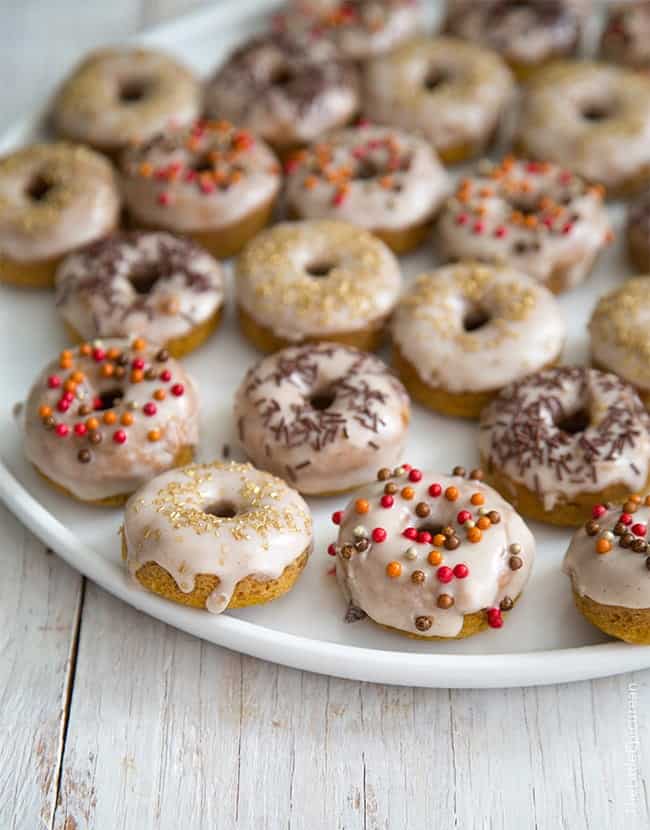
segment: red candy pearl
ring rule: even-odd
[[[170,381],[172,376],[170,370],[166,369],[160,373],[160,379],[165,382],[169,382]]]
[[[67,411],[70,406],[70,402],[64,398],[59,400],[56,407],[58,411],[63,413]]]
[[[74,427],[74,431],[76,435],[80,436],[84,436],[87,432],[87,426],[83,423],[77,423]]]
[[[490,608],[487,612],[487,617],[488,625],[493,628],[501,628],[503,625],[503,618],[499,609],[497,608]]]
[[[453,572],[451,568],[447,566],[442,566],[437,569],[436,574],[438,580],[443,583],[449,583],[453,578]]]
[[[183,384],[178,383],[171,386],[171,392],[174,396],[179,397],[183,395],[185,390]]]
[[[124,444],[127,440],[127,435],[125,431],[120,429],[113,433],[113,441],[118,444]]]
[[[619,516],[619,521],[623,524],[627,526],[631,524],[633,520],[631,515],[627,513],[622,513],[620,517]]]
[[[328,546],[327,551],[330,556],[335,556],[336,554],[336,548],[334,544],[333,543]]]
[[[435,497],[439,497],[442,493],[442,486],[438,483],[434,483],[429,486],[428,491],[430,496]]]
[[[47,384],[49,388],[54,389],[60,387],[61,383],[61,378],[57,375],[51,375],[48,379]]]
[[[336,511],[332,514],[331,518],[332,522],[336,525],[340,525],[342,520],[343,515],[343,511]]]
[[[469,219],[468,215],[466,213],[462,213],[457,215],[456,219],[456,223],[461,226],[467,224],[467,223]]]
[[[419,531],[416,538],[418,543],[423,544],[427,544],[431,542],[432,538],[431,533],[427,531]]]
[[[387,536],[386,530],[380,527],[378,527],[373,529],[372,534],[372,538],[374,542],[379,543],[384,542]]]
[[[93,359],[97,362],[102,362],[105,358],[106,354],[104,349],[97,347],[93,349],[92,354]]]
[[[422,472],[418,469],[414,468],[410,470],[408,477],[411,482],[419,482],[422,478]]]
[[[140,370],[144,369],[145,365],[145,361],[141,357],[137,357],[132,361],[132,365],[133,369]]]
[[[403,532],[403,536],[411,540],[415,540],[418,535],[416,528],[412,527],[407,527]]]
[[[606,512],[606,507],[601,504],[596,504],[592,509],[592,517],[595,519],[601,518]]]
[[[152,416],[156,414],[157,410],[156,405],[152,402],[147,402],[143,407],[144,414],[148,416]]]
[[[466,578],[469,574],[469,568],[463,563],[459,563],[454,567],[453,572],[454,576],[460,579]]]
[[[380,502],[382,507],[389,508],[393,506],[394,500],[392,496],[388,494],[382,496]]]
[[[507,235],[507,228],[504,226],[500,226],[496,228],[494,232],[494,236],[498,238],[505,238]]]
[[[459,524],[463,524],[468,521],[472,519],[472,515],[470,511],[466,510],[461,510],[457,516],[457,520]]]
[[[483,222],[479,221],[478,221],[474,224],[473,228],[473,232],[478,235],[482,234],[485,230],[485,226]]]
[[[60,437],[65,437],[69,434],[69,429],[67,425],[62,423],[56,424],[55,430],[56,434]]]
[[[67,391],[62,395],[62,399],[71,402],[74,400],[74,395],[71,391]]]
[[[637,523],[632,526],[631,530],[634,535],[639,536],[645,536],[647,532],[647,526],[641,523]]]

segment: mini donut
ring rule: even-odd
[[[514,82],[508,67],[497,54],[455,38],[438,37],[417,39],[405,44],[390,54],[369,62],[364,75],[363,112],[370,120],[399,127],[419,134],[429,141],[446,164],[455,164],[482,153],[492,141],[514,93]]]
[[[109,162],[89,149],[65,143],[34,145],[18,150],[0,159],[0,281],[20,286],[41,288],[53,285],[55,271],[61,259],[71,251],[112,231],[119,222],[120,201],[113,171]]]
[[[622,509],[602,504],[596,505],[592,516],[575,534],[565,555],[563,569],[570,579],[576,607],[587,620],[605,633],[630,643],[650,645],[650,558],[648,554],[648,524],[650,520],[650,497],[642,499],[637,493],[629,496]]]
[[[124,199],[133,223],[142,228],[163,229],[188,235],[218,258],[225,258],[233,255],[268,222],[281,185],[281,170],[275,156],[263,141],[225,121],[198,121],[188,128],[167,130],[143,144],[126,151],[121,168]]]
[[[608,7],[606,24],[601,38],[600,49],[600,54],[603,59],[627,66],[634,69],[646,72],[650,71],[650,2],[646,0],[639,2],[627,2],[623,4]]]
[[[650,277],[644,276],[625,281],[621,286],[600,299],[592,315],[589,325],[592,361],[598,368],[612,372],[634,386],[646,407],[650,410]]]
[[[393,361],[399,375],[412,396],[427,407],[447,415],[476,418],[503,386],[519,380],[528,374],[556,363],[560,357],[566,336],[566,329],[558,303],[549,291],[524,274],[505,268],[501,269],[470,263],[444,267],[422,275],[413,282],[398,305],[392,319]]]
[[[217,614],[228,608],[237,608],[270,602],[290,590],[307,562],[313,544],[312,523],[309,509],[300,495],[283,481],[248,464],[212,462],[208,464],[197,464],[164,473],[143,485],[127,502],[122,530],[122,552],[130,574],[146,589],[173,601]]]
[[[198,397],[192,382],[179,363],[169,357],[167,350],[148,344],[141,338],[96,341],[65,350],[40,373],[32,387],[26,404],[24,445],[27,458],[49,484],[82,502],[110,507],[123,504],[131,493],[154,475],[191,460],[198,437]]]
[[[650,488],[650,418],[633,387],[611,374],[584,367],[562,367],[539,372],[506,388],[482,413],[480,427],[480,453],[487,480],[526,517],[556,525],[577,526],[588,518],[594,505],[605,502],[623,503],[629,491],[647,492]]]
[[[359,619],[366,615],[375,623],[415,639],[461,639],[489,628],[502,628],[505,613],[511,610],[528,582],[535,555],[534,538],[521,517],[495,491],[481,481],[481,470],[473,470],[468,481],[463,468],[456,468],[450,477],[404,465],[393,470],[380,469],[377,481],[359,492],[343,511],[334,512],[332,519],[339,527],[337,542],[329,550],[337,556],[336,571],[340,588],[349,603],[347,619]]]
[[[349,123],[359,108],[358,76],[354,68],[339,61],[314,62],[308,52],[296,48],[288,38],[276,33],[255,38],[237,49],[208,82],[205,95],[207,113],[210,117],[226,118],[256,133],[281,154],[319,138],[323,133]]]
[[[650,273],[650,189],[641,194],[630,207],[627,217],[626,228],[626,240],[628,257],[633,265],[643,273]]]
[[[273,28],[301,42],[307,43],[318,58],[324,60],[339,57],[361,62],[372,56],[385,54],[415,35],[422,23],[422,10],[420,0],[287,0],[285,7],[273,17]]]
[[[224,290],[222,268],[207,252],[188,239],[161,232],[123,232],[94,243],[67,257],[56,273],[56,306],[71,339],[75,341],[107,337],[122,337],[139,334],[166,347],[172,357],[182,357],[203,343],[219,323],[223,304]]]
[[[238,259],[236,270],[236,291],[240,327],[245,336],[260,350],[268,352],[304,342],[333,341],[368,351],[378,348],[382,341],[385,324],[398,298],[401,287],[400,267],[390,249],[377,237],[348,223],[325,219],[279,224],[263,232],[248,244]]]
[[[389,245],[395,253],[405,253],[418,245],[429,231],[431,222],[450,189],[448,176],[429,144],[420,138],[392,128],[365,126],[338,131],[312,147],[293,156],[287,165],[287,202],[292,213],[302,219],[333,218],[342,219],[369,230]]]
[[[574,288],[589,275],[600,252],[613,237],[609,219],[603,203],[603,189],[599,186],[589,186],[583,180],[557,165],[544,162],[529,162],[508,157],[498,164],[483,162],[478,175],[463,179],[441,215],[437,226],[439,250],[445,259],[456,260],[469,258],[497,264],[509,263],[538,280],[556,294]]]
[[[609,196],[624,196],[641,189],[650,179],[650,79],[632,71],[611,65],[588,61],[576,62],[558,61],[539,71],[531,81],[523,97],[516,143],[522,155],[563,165],[592,183],[605,185]]]
[[[66,138],[87,144],[113,155],[129,144],[149,139],[172,123],[178,126],[188,124],[200,115],[201,97],[199,82],[186,67],[164,53],[150,49],[121,47],[100,49],[92,52],[78,65],[64,82],[54,101],[52,115],[55,128],[58,134]]]
[[[577,51],[591,3],[587,0],[495,0],[448,0],[445,28],[450,34],[478,43],[501,54],[519,78],[524,80],[533,71],[553,59],[572,56]]]
[[[236,395],[234,410],[240,443],[254,464],[281,476],[303,494],[322,495],[346,491],[372,480],[378,464],[394,464],[402,455],[410,414],[410,402],[405,389],[380,359],[350,347],[331,343],[319,343],[291,347],[264,358],[246,374]]]

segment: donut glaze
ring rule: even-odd
[[[54,102],[53,120],[59,134],[106,151],[116,151],[129,144],[147,139],[173,123],[180,126],[190,123],[200,114],[201,104],[199,82],[187,68],[169,56],[157,51],[139,48],[98,49],[85,58],[64,83]]]
[[[123,529],[127,566],[132,576],[136,579],[140,568],[153,561],[171,575],[180,590],[185,593],[193,592],[198,575],[218,576],[219,582],[206,601],[207,610],[218,615],[228,607],[238,583],[250,576],[260,581],[279,578],[287,566],[312,549],[312,522],[308,507],[298,493],[282,481],[247,464],[213,462],[194,465],[167,472],[148,482],[135,493],[126,505]]]
[[[565,166],[591,182],[598,182],[614,193],[626,193],[643,186],[650,176],[650,79],[634,72],[611,65],[588,61],[574,62],[558,61],[539,71],[532,80],[523,99],[517,141],[522,152],[536,159],[554,162]]]
[[[416,636],[452,638],[461,635],[465,616],[480,614],[481,627],[502,627],[501,610],[510,610],[526,585],[534,561],[535,547],[533,536],[520,516],[491,488],[479,480],[467,480],[459,475],[446,476],[439,473],[401,468],[380,471],[381,480],[361,490],[345,509],[332,517],[340,526],[336,545],[338,582],[352,609],[362,611],[379,624]]]
[[[646,490],[650,467],[650,418],[633,388],[613,375],[588,368],[564,367],[537,373],[504,389],[483,413],[481,420],[479,445],[483,465],[488,477],[495,471],[536,494],[547,512],[553,511],[554,507],[586,493],[598,493],[615,486],[623,486],[626,493]]]
[[[82,501],[96,501],[130,493],[153,476],[171,467],[181,450],[194,447],[198,439],[198,398],[193,383],[181,366],[157,346],[147,345],[140,337],[133,340],[110,339],[65,350],[40,373],[32,387],[25,406],[25,452],[30,462],[48,478]]]
[[[119,221],[120,201],[113,172],[110,163],[98,154],[84,147],[61,142],[47,145],[43,144],[26,147],[0,159],[0,256],[6,256],[15,261],[27,263],[56,258],[113,230]]]
[[[288,165],[287,196],[289,206],[301,219],[338,218],[379,233],[383,230],[405,229],[431,220],[450,189],[448,176],[427,142],[402,131],[384,127],[365,126],[335,132],[322,141],[292,158]]]
[[[288,348],[263,359],[247,373],[236,395],[234,411],[241,443],[254,464],[283,477],[302,493],[328,493],[346,490],[372,480],[378,464],[394,464],[401,456],[410,415],[409,399],[405,390],[383,362],[375,357],[352,348],[336,344],[322,343]]]
[[[70,329],[83,338],[118,337],[140,334],[154,342],[164,344],[171,340],[185,335],[214,316],[222,306],[224,293],[222,268],[209,254],[189,240],[163,232],[148,233],[130,232],[118,234],[99,241],[66,258],[58,270],[56,280],[56,303],[59,313]]]
[[[638,2],[629,2],[615,6],[609,6],[607,22],[601,40],[601,58],[639,70],[646,71],[650,70],[650,2],[645,0]]]
[[[612,237],[611,225],[603,203],[602,187],[590,186],[568,171],[554,164],[513,159],[509,157],[497,164],[482,162],[479,175],[463,179],[441,215],[437,227],[438,237],[443,256],[452,260],[473,258],[497,264],[508,263],[535,278],[555,292],[573,289],[588,276],[599,253]]]
[[[358,78],[354,68],[335,60],[315,62],[308,51],[296,47],[289,38],[277,33],[255,38],[236,50],[207,84],[205,96],[207,115],[217,118],[226,118],[254,132],[278,149],[294,147],[317,139],[325,132],[348,123],[358,110]]]
[[[566,335],[566,328],[557,302],[549,292],[526,275],[506,268],[501,269],[475,264],[462,263],[445,267],[420,276],[411,285],[397,307],[391,323],[392,339],[402,358],[411,364],[425,383],[455,393],[497,391],[505,385],[547,366],[559,358]]]

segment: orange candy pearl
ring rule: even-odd
[[[86,421],[86,425],[89,430],[96,430],[99,428],[100,424],[99,420],[95,417],[91,417]]]
[[[129,412],[124,412],[120,420],[122,425],[127,426],[131,426],[134,422],[134,418],[133,414]]]
[[[485,499],[482,493],[478,492],[472,494],[470,501],[475,506],[479,506],[484,505]]]
[[[137,338],[133,341],[132,346],[133,350],[138,351],[144,350],[146,347],[146,341],[142,338]]]
[[[609,553],[612,549],[612,545],[610,541],[601,537],[596,543],[596,552],[599,554],[605,554]]]
[[[82,383],[85,379],[83,372],[79,371],[75,371],[70,375],[70,380],[77,384]]]
[[[475,527],[469,529],[467,533],[468,540],[472,543],[478,543],[482,538],[482,532],[479,528],[475,526]]]
[[[450,501],[456,501],[459,496],[459,492],[457,488],[453,486],[449,486],[445,491],[445,498]]]
[[[445,535],[443,534],[439,533],[434,535],[433,539],[433,543],[436,545],[443,545],[446,539]]]
[[[406,486],[401,491],[401,495],[405,500],[409,500],[413,499],[415,495],[415,491],[412,487]]]
[[[156,442],[160,440],[161,436],[161,431],[158,429],[152,429],[147,433],[147,437],[150,442]]]
[[[77,385],[72,379],[68,379],[64,384],[63,388],[66,392],[70,392],[73,393],[76,391]]]
[[[115,360],[121,356],[121,350],[116,347],[110,347],[106,354],[107,359],[111,360]]]
[[[440,551],[435,550],[431,550],[429,553],[427,558],[430,565],[437,566],[441,564],[443,557]]]
[[[104,363],[102,366],[100,371],[102,376],[106,378],[110,377],[114,374],[115,368],[112,363]]]
[[[132,371],[130,376],[131,382],[136,383],[142,382],[144,378],[144,371],[136,369]]]
[[[46,405],[41,405],[39,408],[39,417],[44,418],[48,417],[52,415],[52,408]]]
[[[103,422],[108,425],[111,425],[115,423],[117,419],[117,416],[115,412],[111,410],[109,410],[104,413],[103,418]]]
[[[397,578],[401,575],[402,571],[402,566],[398,561],[392,561],[387,564],[386,569],[386,573],[388,577],[393,578]]]
[[[157,389],[153,392],[153,396],[155,400],[160,401],[164,400],[166,396],[166,393],[164,389],[160,388],[161,389]]]
[[[360,514],[364,514],[369,512],[370,508],[370,504],[369,504],[368,500],[359,498],[355,502],[355,509],[356,513]]]
[[[90,344],[88,343],[84,343],[80,345],[79,349],[79,353],[84,356],[89,356],[92,352],[92,348]]]
[[[491,526],[491,522],[487,516],[481,516],[476,523],[476,527],[482,531],[487,529]]]

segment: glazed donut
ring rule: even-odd
[[[628,2],[624,4],[613,6],[609,5],[607,20],[601,39],[600,52],[602,58],[637,70],[650,71],[650,2],[646,0],[639,2]]]
[[[313,220],[279,224],[257,236],[244,250],[238,260],[236,271],[236,290],[240,327],[249,340],[262,351],[272,351],[307,341],[335,341],[371,352],[381,344],[385,324],[398,298],[401,286],[400,266],[387,246],[371,234],[345,222],[330,220]]]
[[[447,7],[446,31],[455,36],[479,43],[500,53],[520,79],[527,77],[532,70],[555,58],[573,56],[579,45],[583,29],[591,4],[589,0],[497,0],[448,0]]]
[[[287,165],[287,201],[291,212],[303,219],[338,218],[368,229],[384,241],[397,253],[404,253],[417,246],[429,231],[431,221],[449,192],[448,176],[427,142],[405,132],[384,127],[361,127],[338,131],[309,149],[294,155]]]
[[[32,386],[25,408],[25,454],[38,472],[53,486],[80,501],[105,506],[121,505],[133,491],[154,475],[191,460],[198,437],[198,398],[193,384],[180,365],[158,346],[149,346],[141,337],[130,340],[110,339],[65,350],[41,372]]]
[[[391,324],[394,364],[409,393],[422,404],[443,414],[475,418],[503,386],[557,362],[564,344],[566,329],[557,301],[545,288],[526,275],[515,271],[468,263],[444,267],[420,276],[410,287],[397,306]]]
[[[53,284],[55,271],[62,257],[79,246],[103,236],[115,228],[119,219],[120,201],[112,168],[106,160],[89,149],[64,143],[26,147],[0,159],[0,281],[22,286],[48,287]]]
[[[319,343],[287,348],[263,359],[246,374],[236,395],[234,410],[240,443],[254,464],[281,476],[302,493],[322,495],[348,490],[372,480],[378,463],[393,464],[401,457],[410,416],[410,403],[405,389],[380,359],[350,347],[329,343]]]
[[[629,496],[622,510],[602,504],[595,506],[593,516],[575,534],[564,558],[563,569],[570,579],[576,607],[589,622],[610,635],[631,643],[650,645],[650,561],[647,538],[650,515],[650,497],[643,499],[635,493]]]
[[[437,227],[439,250],[446,259],[455,260],[471,258],[498,264],[509,263],[533,277],[556,293],[574,288],[589,275],[600,251],[613,237],[608,216],[604,206],[602,188],[585,184],[580,178],[553,164],[542,162],[528,162],[508,157],[498,164],[484,162],[478,175],[462,180],[455,194],[442,213]]]
[[[178,358],[198,347],[218,325],[223,304],[224,289],[222,267],[206,252],[190,240],[163,232],[123,232],[94,243],[67,257],[56,273],[56,306],[70,337],[75,341],[107,337],[121,337],[140,334],[156,343],[164,344],[172,356]]]
[[[422,16],[420,0],[288,0],[284,9],[273,17],[273,28],[303,42],[310,42],[310,48],[319,59],[325,60],[335,56],[359,61],[391,51],[399,44],[415,35],[421,25]]]
[[[438,37],[417,39],[405,44],[390,54],[369,62],[365,70],[363,104],[364,114],[374,122],[389,124],[420,134],[432,144],[445,163],[454,164],[483,152],[495,136],[503,114],[514,94],[513,78],[505,63],[494,53],[454,38]]]
[[[480,480],[481,470],[475,470],[467,481],[463,468],[456,468],[450,477],[404,465],[393,470],[380,469],[377,482],[360,491],[355,499],[331,517],[339,527],[337,542],[329,551],[337,556],[336,571],[341,590],[350,604],[347,619],[359,619],[366,615],[376,623],[410,637],[430,639],[464,638],[490,627],[499,628],[504,624],[503,612],[509,611],[522,593],[531,571],[535,554],[534,538],[520,516],[493,490]]]
[[[626,239],[628,256],[633,265],[643,273],[650,273],[650,189],[641,195],[631,206],[628,213],[626,225]]]
[[[589,325],[592,361],[598,368],[614,373],[635,387],[646,407],[650,410],[650,277],[645,276],[625,281],[621,286],[600,299],[592,315]]]
[[[358,77],[353,68],[336,60],[313,62],[308,52],[296,48],[289,39],[278,33],[255,38],[236,50],[208,83],[205,95],[207,112],[210,117],[226,118],[254,132],[267,141],[280,153],[315,140],[325,132],[349,123],[359,108]]]
[[[580,525],[590,513],[594,505],[603,502],[622,503],[630,490],[644,492],[650,488],[650,418],[633,387],[611,374],[580,367],[563,367],[540,372],[508,387],[483,411],[480,426],[480,453],[487,480],[525,516],[556,525]]]
[[[188,124],[198,117],[201,107],[200,87],[197,80],[187,68],[166,54],[149,49],[121,47],[96,50],[87,56],[74,70],[64,83],[55,99],[53,107],[53,120],[56,131],[63,137],[88,144],[101,151],[115,153],[129,144],[148,139],[173,123],[178,126]]]
[[[189,128],[168,130],[145,143],[126,152],[121,168],[124,199],[132,220],[140,227],[162,229],[187,234],[219,258],[225,258],[239,251],[246,241],[268,222],[281,185],[281,170],[274,155],[263,141],[225,121],[207,122],[200,121]]]
[[[522,154],[540,160],[555,162],[569,168],[589,181],[605,185],[609,195],[626,195],[644,186],[650,179],[650,78],[610,65],[593,62],[565,62],[559,61],[539,71],[532,80],[523,98],[516,142]]]
[[[304,567],[312,548],[312,524],[309,509],[299,494],[279,479],[245,464],[212,462],[208,464],[197,464],[164,473],[142,486],[127,502],[122,530],[122,552],[130,574],[145,588],[170,600],[218,614],[228,608],[237,608],[269,602],[290,590]]]

